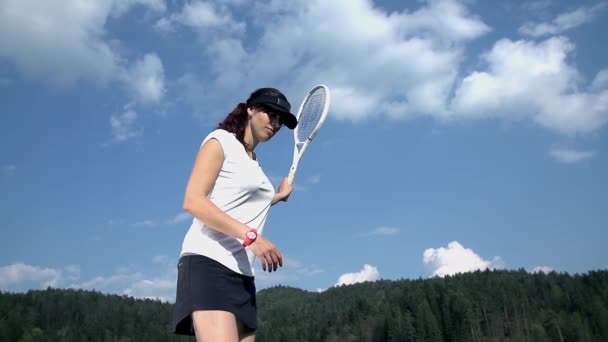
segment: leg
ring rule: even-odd
[[[255,331],[250,331],[245,329],[244,325],[239,321],[237,322],[239,337],[239,341],[242,342],[255,342]]]
[[[220,342],[234,342],[239,340],[238,328],[235,316],[232,313],[224,311],[195,311],[192,315],[193,323],[197,342],[217,341]]]

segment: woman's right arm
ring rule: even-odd
[[[249,227],[225,213],[209,199],[208,195],[213,188],[224,161],[224,153],[221,144],[215,139],[209,139],[200,149],[195,160],[186,188],[183,204],[183,209],[209,226],[223,233],[243,240]],[[276,271],[277,267],[282,265],[282,255],[270,241],[258,235],[258,238],[249,247],[260,260],[263,270]]]
[[[209,226],[228,235],[242,239],[249,228],[244,224],[234,219],[226,214],[211,201],[208,196],[213,187],[221,169],[224,159],[224,155],[222,147],[216,139],[209,139],[202,147],[199,151],[195,160],[186,189],[183,204],[183,209]]]

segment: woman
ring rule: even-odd
[[[258,162],[254,150],[259,143],[269,141],[283,125],[293,130],[297,124],[297,120],[286,97],[275,88],[262,88],[253,92],[246,103],[239,103],[217,128],[205,137],[194,163],[185,193],[183,208],[193,216],[192,223],[183,241],[179,263],[174,322],[174,334],[196,336],[197,341],[254,341],[257,324],[253,260],[257,257],[264,271],[273,272],[284,263],[282,254],[272,242],[261,236],[269,207],[288,198],[292,191],[291,185],[284,178],[277,193]]]

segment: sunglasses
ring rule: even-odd
[[[278,112],[271,110],[265,108],[264,111],[268,116],[269,120],[270,120],[272,125],[278,127],[276,128],[280,128],[283,124],[283,122],[281,114]]]

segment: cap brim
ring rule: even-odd
[[[283,124],[290,129],[295,129],[297,125],[297,119],[295,115],[289,112],[286,112],[284,108],[280,106],[270,103],[263,104],[275,110],[281,115],[282,121]]]

